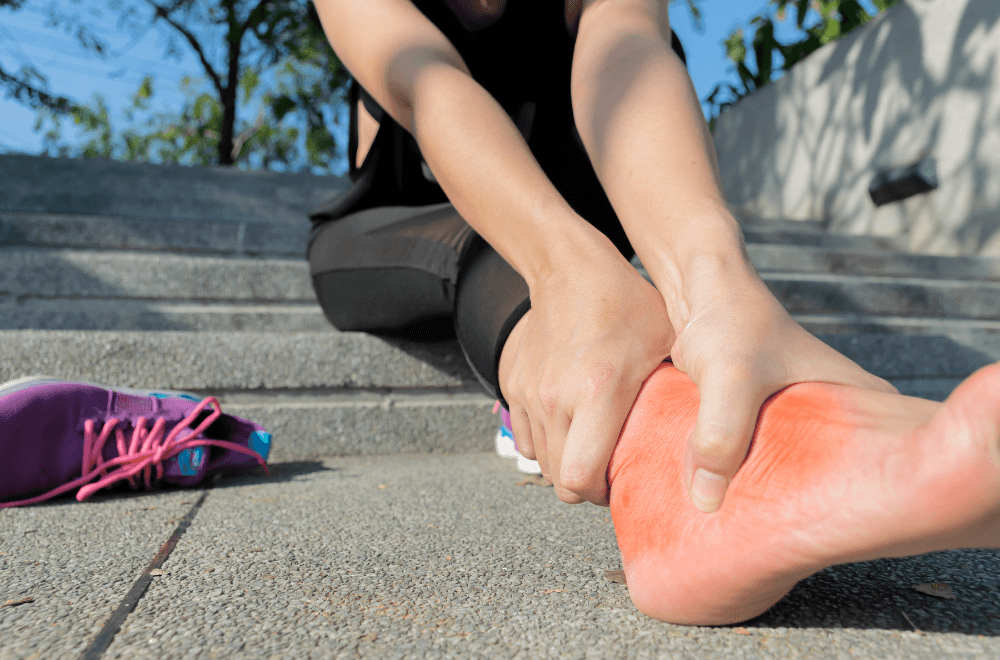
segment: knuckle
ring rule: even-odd
[[[568,490],[578,493],[588,490],[597,480],[597,471],[588,467],[584,467],[565,462],[560,468],[559,480],[561,486]]]
[[[696,450],[702,457],[710,459],[719,460],[727,459],[736,449],[737,441],[732,437],[720,432],[708,432],[695,439],[694,445]]]
[[[553,378],[547,377],[540,382],[537,393],[537,401],[543,410],[551,416],[555,413],[557,409],[560,389]]]
[[[579,393],[586,401],[594,401],[604,397],[613,390],[617,381],[617,370],[613,364],[604,361],[591,364],[585,368],[578,382]]]
[[[540,409],[541,405],[537,390],[533,390],[529,388],[522,393],[522,402],[527,411],[536,411]]]

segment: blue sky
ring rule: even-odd
[[[117,30],[113,21],[106,21],[99,33],[112,45],[114,56],[102,60],[84,51],[70,33],[46,26],[49,0],[29,0],[19,12],[0,10],[0,63],[9,71],[15,71],[23,64],[32,64],[48,77],[50,90],[80,101],[89,101],[96,93],[103,94],[112,109],[126,106],[145,75],[156,77],[154,109],[180,106],[182,97],[178,87],[183,75],[201,76],[202,70],[194,55],[186,49],[182,60],[164,59],[165,27],[154,28],[137,40]],[[697,31],[682,1],[671,5],[671,23],[686,49],[690,73],[699,97],[703,99],[719,82],[739,80],[725,56],[723,41],[735,28],[743,27],[767,6],[769,0],[700,0],[705,30]],[[0,106],[0,151],[39,153],[42,141],[41,135],[33,131],[34,111],[8,99],[1,99]],[[346,145],[346,115],[340,118],[344,127],[333,132],[340,144]],[[106,6],[102,0],[86,0],[74,5],[82,13],[91,1],[97,6]],[[794,37],[793,25],[779,27],[779,37]]]

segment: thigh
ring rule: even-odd
[[[397,332],[419,323],[452,316],[459,274],[476,234],[449,203],[416,207],[402,206],[369,208],[320,225],[314,231],[308,250],[311,276],[319,303],[330,322],[341,331]]]

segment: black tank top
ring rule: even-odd
[[[503,14],[491,26],[468,30],[443,0],[412,0],[413,4],[442,31],[462,57],[474,79],[492,95],[519,128],[541,167],[574,207],[575,189],[591,188],[595,180],[573,120],[570,80],[575,37],[568,32],[565,17],[565,0],[509,0]],[[350,178],[355,184],[351,190],[310,214],[316,224],[374,206],[421,205],[448,201],[420,154],[416,140],[393,120],[354,79],[349,90],[350,118],[348,154]],[[356,167],[357,141],[357,105],[359,100],[380,126],[361,168]],[[565,163],[584,160],[575,168],[589,170],[586,182]],[[672,48],[686,62],[682,45],[674,34]],[[602,205],[611,210],[598,184]]]

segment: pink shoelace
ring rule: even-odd
[[[166,420],[160,416],[147,432],[147,419],[141,416],[137,421],[130,441],[126,446],[124,430],[114,427],[121,421],[116,418],[108,419],[99,434],[95,434],[95,423],[91,420],[85,421],[82,466],[82,476],[39,496],[24,500],[0,503],[0,509],[30,505],[52,498],[80,486],[76,499],[82,502],[95,492],[124,479],[135,489],[137,476],[141,471],[146,489],[150,489],[152,473],[155,468],[157,481],[163,476],[163,462],[190,448],[211,445],[254,456],[269,475],[265,460],[255,451],[234,442],[197,437],[222,415],[221,407],[215,396],[202,400],[165,438]],[[111,436],[113,430],[119,456],[106,462],[102,456],[105,443]],[[210,403],[215,410],[193,430],[181,437],[182,433]],[[90,484],[99,475],[99,480]]]

